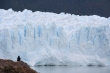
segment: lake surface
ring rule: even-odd
[[[76,67],[72,66],[39,66],[35,67],[30,67],[32,68],[38,72],[41,73],[110,73],[110,67],[99,67],[91,66],[93,67],[84,66],[80,66]]]

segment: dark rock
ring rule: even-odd
[[[22,61],[15,62],[11,60],[6,60],[0,59],[0,73],[37,73],[37,72],[30,68],[29,65],[28,65]]]

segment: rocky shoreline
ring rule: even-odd
[[[0,73],[39,73],[29,67],[29,65],[28,65],[24,62],[23,61],[19,61],[15,62],[11,60],[6,60],[0,59]]]

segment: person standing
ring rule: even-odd
[[[17,61],[21,61],[21,59],[19,55],[17,58]]]

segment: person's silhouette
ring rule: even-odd
[[[19,55],[17,58],[17,61],[20,61],[21,59]]]

